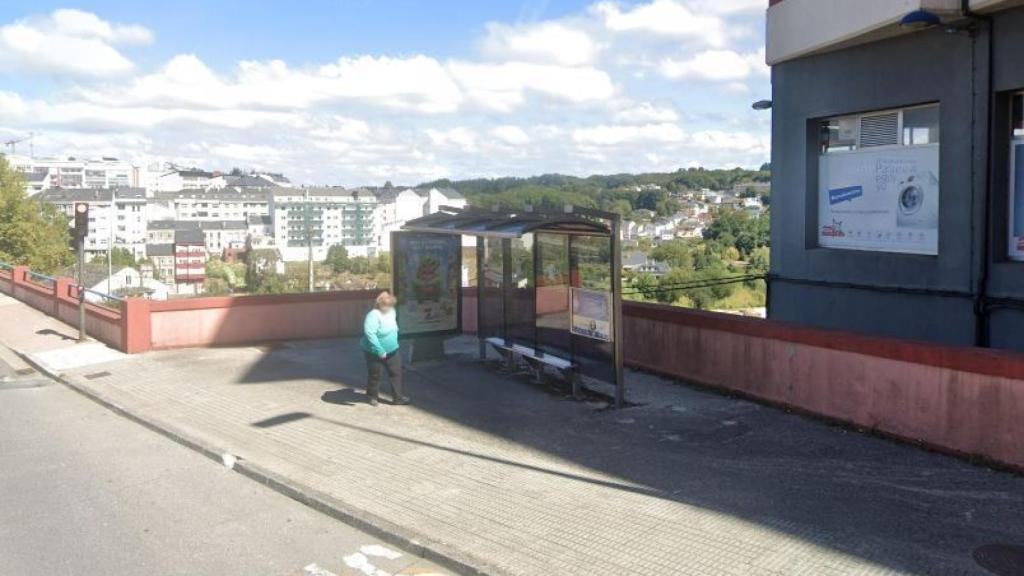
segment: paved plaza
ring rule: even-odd
[[[497,574],[758,574],[988,574],[973,561],[973,551],[989,543],[1024,543],[1024,479],[903,444],[643,374],[628,374],[630,408],[614,410],[598,397],[576,402],[556,388],[536,385],[524,377],[503,375],[473,357],[474,342],[456,342],[450,361],[413,365],[406,376],[413,406],[372,408],[361,400],[364,367],[356,340],[345,339],[231,348],[160,351],[65,369],[67,382],[124,413],[210,454],[230,453],[242,469],[285,492],[402,542],[422,547],[425,556],[451,568]],[[0,341],[39,352],[72,345],[60,339],[60,324],[17,303],[0,312],[16,311],[21,326],[0,326]],[[59,333],[18,337],[29,324]]]

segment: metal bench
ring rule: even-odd
[[[518,360],[522,359],[529,368],[535,379],[540,384],[543,380],[543,375],[546,367],[554,368],[571,384],[573,396],[578,398],[580,394],[580,389],[578,369],[578,365],[566,359],[553,355],[540,352],[532,348],[518,344],[510,344],[505,340],[499,337],[492,337],[485,340],[505,361],[507,369],[511,372],[515,370]]]

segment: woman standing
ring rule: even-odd
[[[366,394],[370,405],[378,406],[379,383],[383,371],[387,370],[393,393],[393,405],[404,405],[409,403],[409,399],[402,394],[402,367],[399,353],[398,328],[395,309],[396,300],[388,291],[384,291],[376,299],[374,308],[366,316],[364,322],[364,335],[361,341],[367,363],[368,375]]]

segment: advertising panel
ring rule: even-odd
[[[819,160],[818,235],[819,245],[823,247],[873,251],[937,255],[939,218],[939,145],[891,147],[821,155]]]
[[[573,334],[608,342],[612,341],[611,330],[611,315],[612,305],[611,294],[607,292],[577,288],[571,288],[571,330]]]
[[[393,279],[395,295],[398,299],[397,311],[400,330],[403,335],[421,335],[457,332],[460,328],[461,254],[461,237],[426,233],[396,232],[392,238],[393,260]]]
[[[1024,260],[1024,143],[1018,140],[1013,142],[1011,152],[1011,182],[1009,216],[1010,232],[1008,251],[1010,258],[1016,260]]]

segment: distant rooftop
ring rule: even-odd
[[[243,220],[194,221],[170,220],[149,221],[148,226],[149,230],[172,230],[176,231],[197,230],[242,230],[247,228],[247,223]]]
[[[163,192],[157,192],[153,197],[158,200],[167,201],[178,199],[217,200],[235,200],[268,201],[271,193],[270,189],[257,189],[228,187],[223,189],[195,190],[186,190]]]
[[[231,175],[225,176],[226,183],[230,186],[241,188],[270,188],[278,186],[278,181],[267,177],[248,174],[242,175]],[[287,178],[280,181],[287,184]]]
[[[170,256],[174,254],[174,244],[146,244],[146,253],[147,257]]]
[[[109,202],[115,193],[118,200],[146,200],[146,191],[142,188],[103,188],[83,188],[79,189],[53,188],[41,191],[36,197],[51,203],[68,202]]]
[[[175,244],[200,244],[205,245],[205,236],[201,229],[180,229],[175,231]]]
[[[311,196],[320,197],[341,197],[350,198],[355,195],[362,199],[371,198],[376,199],[377,197],[373,191],[363,188],[356,188],[350,189],[340,186],[335,187],[323,187],[289,188],[282,187],[272,189],[271,191],[274,197],[304,197],[307,193]]]

